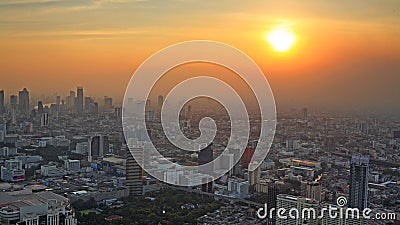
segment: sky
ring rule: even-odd
[[[250,1],[228,0],[213,1],[197,0],[135,0],[131,1],[123,0],[1,0],[0,8],[0,88],[5,90],[7,101],[9,95],[15,94],[24,87],[28,88],[33,99],[46,100],[44,96],[51,96],[50,102],[56,95],[66,96],[79,85],[84,87],[85,94],[100,99],[105,95],[113,97],[116,104],[121,102],[126,86],[135,70],[145,59],[164,47],[183,41],[202,39],[224,42],[243,51],[255,61],[266,75],[275,96],[278,107],[283,106],[335,107],[350,108],[367,107],[392,110],[399,109],[400,85],[400,4],[399,0],[310,1],[278,1],[272,0]],[[274,51],[264,38],[264,34],[278,26],[289,27],[296,36],[296,42],[289,51],[282,53]]]

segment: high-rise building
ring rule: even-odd
[[[145,153],[143,153],[144,149],[141,147],[131,147],[129,148],[131,152],[127,152],[126,171],[126,186],[128,187],[130,196],[141,196],[143,193],[143,172],[142,168],[138,162],[136,161],[139,160],[144,160],[139,157]],[[132,153],[136,155],[135,159],[132,154]]]
[[[277,196],[280,194],[288,194],[290,189],[290,187],[289,185],[282,182],[276,182],[272,183],[268,183],[267,188],[267,212],[270,212],[272,208],[277,208]],[[269,224],[276,224],[276,214],[274,214],[273,213],[272,218],[269,219]]]
[[[242,169],[247,169],[255,152],[255,148],[251,146],[247,146],[241,158],[240,159],[240,163],[242,167]]]
[[[112,98],[110,97],[105,96],[104,99],[104,111],[111,112],[113,108],[112,103]]]
[[[85,97],[84,102],[85,100],[84,105],[84,110],[87,112],[91,111],[90,110],[90,105],[95,102],[94,101],[91,97]]]
[[[47,127],[49,124],[49,114],[47,113],[42,113],[41,116],[41,127]]]
[[[26,116],[28,116],[30,112],[29,103],[29,93],[25,87],[22,91],[19,91],[19,107],[20,113]]]
[[[3,143],[5,141],[5,137],[7,132],[7,126],[5,122],[4,122],[2,118],[0,118],[0,143]]]
[[[321,202],[321,186],[319,182],[313,181],[311,182],[307,182],[306,187],[306,193],[305,197],[308,198],[315,200],[319,202]]]
[[[37,109],[38,113],[38,114],[42,114],[44,111],[43,105],[42,101],[38,101]]]
[[[369,156],[365,156],[353,155],[351,159],[350,166],[350,178],[349,201],[349,207],[356,208],[362,210],[367,207],[368,195],[368,184],[369,162]]]
[[[25,179],[25,171],[22,167],[22,162],[19,160],[18,160],[12,159],[14,160],[8,160],[5,162],[5,166],[2,166],[1,169],[1,180],[9,182],[15,182],[24,181]]]
[[[76,104],[76,110],[79,114],[79,112],[83,112],[83,108],[84,104],[83,100],[84,96],[83,91],[83,87],[77,87],[77,96],[75,106]]]
[[[75,93],[74,91],[70,91],[70,95],[66,98],[67,102],[67,106],[70,113],[74,112],[75,106]]]
[[[212,143],[210,144],[198,152],[198,163],[200,166],[211,162],[213,161],[213,145]],[[211,178],[209,177],[207,177],[205,181],[203,178],[203,182],[202,189],[204,192],[212,192],[213,186],[213,182]],[[208,167],[207,170],[208,171],[200,169],[199,173],[200,172],[204,174],[211,175],[213,171],[210,171],[209,168],[212,168],[213,170],[213,167]]]
[[[258,167],[253,171],[248,171],[249,190],[251,194],[252,193],[255,191],[256,187],[256,186],[260,181],[261,173],[261,169],[262,168]]]
[[[5,111],[5,103],[4,98],[5,100],[4,90],[0,90],[0,114],[4,113]]]
[[[56,96],[56,104],[58,107],[61,103],[61,97],[60,96]]]
[[[157,109],[159,112],[162,108],[163,104],[164,99],[163,101],[163,96],[161,95],[159,95],[157,99]]]
[[[90,162],[94,159],[100,158],[103,157],[104,154],[108,154],[109,152],[109,145],[108,136],[101,135],[97,135],[89,138],[88,143],[88,153],[89,151],[88,157],[88,161],[90,161]]]
[[[278,216],[276,220],[276,225],[288,225],[286,224],[295,225],[301,225],[305,224],[312,225],[318,225],[319,205],[317,201],[311,199],[283,194],[279,194],[277,197],[277,209],[284,208],[287,214],[283,215],[288,217],[284,219]],[[288,215],[289,211],[295,209],[296,214],[292,212],[291,216],[292,215],[297,215],[292,218]]]
[[[18,103],[18,97],[15,95],[11,95],[10,98],[10,109],[17,109]]]

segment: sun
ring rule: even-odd
[[[285,52],[289,50],[293,45],[295,42],[296,38],[293,32],[292,32],[287,28],[278,28],[268,32],[265,34],[265,38],[273,48],[276,51],[281,52]]]

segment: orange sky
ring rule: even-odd
[[[79,1],[27,0],[5,0],[0,2],[0,89],[5,89],[7,101],[10,94],[16,94],[18,90],[27,87],[35,99],[57,94],[65,96],[78,85],[84,86],[86,95],[101,97],[105,95],[114,97],[116,102],[120,101],[130,77],[141,62],[160,49],[178,42],[196,39],[206,39],[224,42],[240,49],[253,58],[267,76],[279,105],[364,106],[362,105],[393,107],[398,104],[400,77],[400,4],[397,0],[337,1],[253,1],[249,3],[236,0],[211,1],[189,0],[162,1],[90,0]],[[276,53],[264,39],[264,33],[282,24],[289,26],[298,38],[294,47],[287,53]]]

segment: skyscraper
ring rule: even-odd
[[[11,95],[10,98],[10,109],[15,109],[16,111],[18,104],[18,97],[15,95]]]
[[[130,196],[141,196],[143,193],[143,180],[142,182],[143,172],[141,165],[135,160],[139,157],[134,158],[132,154],[132,152],[137,156],[143,155],[143,148],[141,147],[130,147],[130,151],[133,151],[131,152],[127,152],[126,171],[126,186],[128,187]]]
[[[76,110],[79,114],[79,112],[83,112],[83,103],[84,105],[83,98],[83,87],[77,87],[77,93],[76,104],[75,102],[76,106]]]
[[[112,106],[112,98],[110,97],[105,96],[104,99],[104,110],[108,112],[111,112],[113,107]]]
[[[42,114],[44,111],[43,105],[42,101],[38,101],[38,106],[37,104],[38,110],[37,108],[38,114]]]
[[[160,95],[159,94],[157,104],[158,110],[161,110],[163,103],[163,97],[164,96]]]
[[[89,154],[88,157],[88,161],[92,161],[92,159],[95,159],[101,157],[105,154],[108,154],[109,152],[109,144],[108,137],[106,136],[101,135],[97,135],[90,138],[89,137],[88,144],[89,142],[88,149]]]
[[[306,196],[304,197],[308,198],[313,199],[319,202],[321,202],[321,187],[320,183],[316,181],[311,181],[313,182],[307,182],[306,187]]]
[[[20,113],[26,116],[28,116],[30,111],[29,108],[29,93],[25,87],[22,91],[19,91],[19,107]]]
[[[362,210],[367,207],[368,191],[368,183],[369,161],[369,156],[365,156],[353,155],[351,159],[350,178],[349,202],[349,207],[356,208]]]
[[[255,148],[251,146],[247,146],[241,158],[240,159],[240,163],[242,167],[242,169],[246,168],[247,169],[253,156],[255,152]]]
[[[213,161],[213,150],[212,146],[213,144],[211,143],[206,147],[199,151],[198,156],[198,163],[199,165],[203,165]],[[207,177],[203,179],[202,191],[207,192],[212,192],[213,187],[213,183],[212,179]],[[210,175],[214,172],[208,170],[209,168],[208,169],[207,167],[207,171],[202,170],[198,171],[204,174]],[[212,168],[214,167],[209,167]]]
[[[41,116],[41,127],[47,127],[49,124],[49,114],[47,113],[42,113]]]
[[[4,94],[4,90],[0,90],[0,114],[4,113],[5,111],[5,107],[4,96],[5,98]]]

